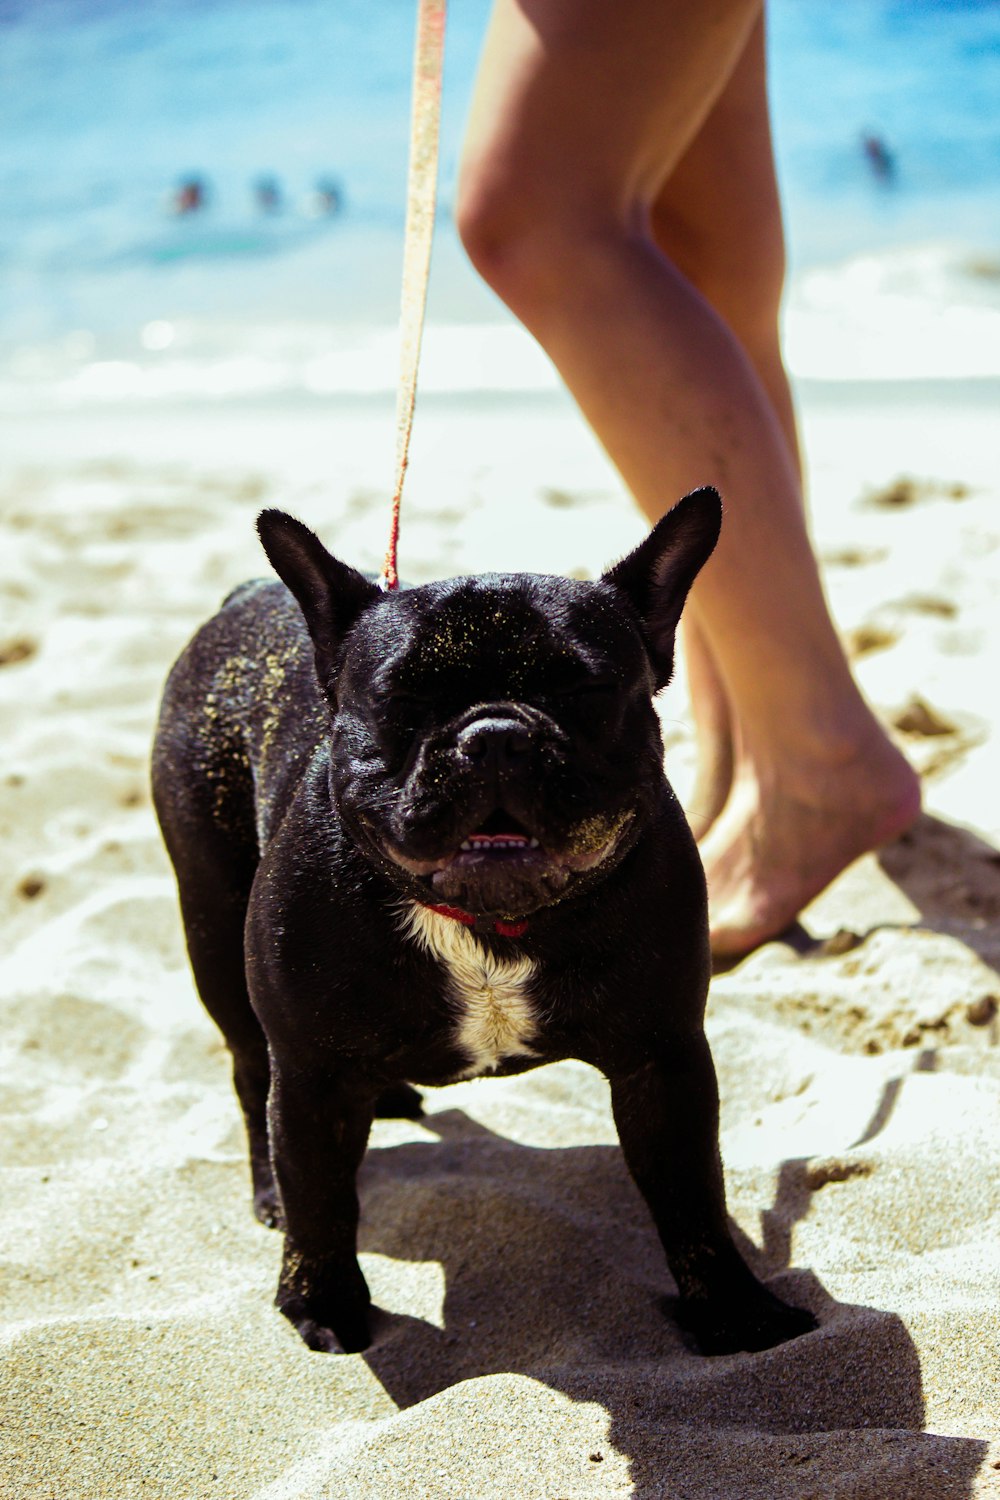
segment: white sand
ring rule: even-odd
[[[175,652],[233,583],[264,570],[251,523],[262,503],[292,508],[354,563],[379,564],[393,417],[383,404],[288,412],[81,413],[25,419],[5,436],[0,517],[2,796],[3,1215],[0,1494],[7,1500],[337,1500],[341,1497],[649,1497],[661,1500],[963,1500],[1000,1494],[1000,806],[995,765],[1000,719],[996,385],[810,388],[803,397],[817,536],[835,609],[865,687],[925,775],[927,818],[900,845],[858,862],[802,918],[815,943],[770,944],[714,982],[710,1031],[721,1080],[730,1210],[753,1264],[822,1317],[818,1334],[760,1355],[704,1360],[690,1353],[655,1304],[670,1284],[650,1221],[620,1162],[603,1080],[580,1063],[430,1093],[424,1124],[377,1123],[362,1178],[364,1266],[383,1316],[366,1355],[311,1355],[271,1307],[280,1243],[251,1218],[242,1133],[223,1048],[191,989],[169,870],[148,803],[146,761],[158,691]],[[410,579],[493,566],[595,572],[642,534],[609,468],[562,399],[421,405],[404,526],[401,569]],[[692,771],[683,689],[671,688],[664,706],[669,766],[682,790]]]

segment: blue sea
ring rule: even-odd
[[[0,0],[0,410],[44,403],[327,397],[343,391],[387,392],[393,388],[415,0]],[[1000,2],[981,0],[775,0],[770,11],[771,104],[792,263],[786,334],[790,361],[798,375],[848,379],[1000,375]],[[441,390],[544,390],[554,376],[466,266],[451,223],[457,157],[489,0],[452,0],[448,26],[439,221],[430,302],[425,387]],[[174,213],[182,185],[197,181],[204,201],[195,213]],[[882,145],[882,172],[861,146],[866,134]]]

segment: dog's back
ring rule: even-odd
[[[312,649],[298,605],[283,584],[259,579],[239,586],[193,638],[172,668],[164,693],[152,760],[154,802],[170,848],[172,830],[193,820],[209,823],[217,836],[248,852],[262,848],[283,815],[293,791],[329,725],[316,682]]]

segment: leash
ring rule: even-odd
[[[399,586],[397,559],[402,488],[408,464],[434,224],[438,162],[446,9],[447,0],[419,0],[413,74],[408,180],[400,320],[400,368],[396,416],[396,462],[388,547],[379,583],[384,591],[396,591]]]
[[[446,11],[447,0],[419,0],[413,74],[409,160],[400,319],[400,368],[396,415],[396,462],[388,546],[379,583],[384,592],[399,589],[397,561],[402,489],[407,468],[415,405],[418,368],[425,310],[435,215]],[[429,905],[429,910],[467,926],[478,928],[482,920],[461,909],[445,905]],[[528,922],[494,919],[486,923],[500,936],[519,937],[527,930]]]
[[[400,319],[400,368],[396,415],[396,461],[388,546],[379,583],[384,592],[399,589],[397,561],[402,489],[407,468],[415,405],[418,368],[425,310],[435,215],[446,11],[447,0],[419,0],[413,74],[409,160]],[[500,936],[521,937],[528,928],[527,920],[480,919],[461,909],[445,905],[429,905],[429,910],[470,927],[478,928],[482,921]]]

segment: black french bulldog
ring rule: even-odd
[[[438,1085],[481,1074],[511,1074],[573,1056],[606,1074],[625,1160],[650,1209],[680,1293],[678,1318],[702,1353],[763,1349],[816,1327],[812,1314],[779,1301],[747,1268],[729,1234],[719,1153],[717,1083],[702,1023],[710,971],[704,878],[690,830],[663,773],[661,735],[651,699],[672,675],[675,628],[690,585],[716,544],[722,515],[718,493],[706,487],[685,497],[632,553],[595,583],[523,574],[468,576],[388,594],[330,554],[303,524],[273,509],[258,518],[263,548],[283,581],[241,585],[180,656],[167,683],[153,759],[154,802],[176,872],[191,963],[202,999],[227,1040],[248,1131],[256,1216],[286,1232],[277,1304],[312,1349],[357,1351],[368,1346],[370,1295],[356,1257],[357,1173],[374,1115],[420,1115],[416,1083]]]

